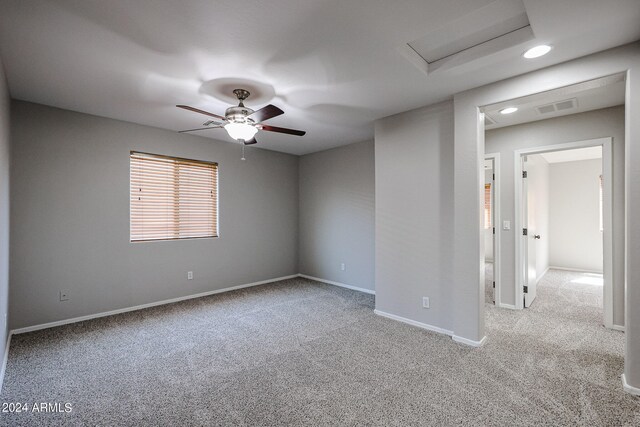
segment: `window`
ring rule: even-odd
[[[492,223],[491,200],[491,184],[489,183],[485,185],[484,200],[484,229],[488,229],[492,227]]]
[[[165,240],[191,238],[218,237],[218,186],[217,182],[218,168],[217,163],[192,160],[135,152],[130,152],[130,241]]]
[[[599,228],[600,232],[603,232],[603,176],[599,174]]]

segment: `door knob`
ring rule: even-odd
[[[541,239],[541,236],[539,234],[535,234],[537,235],[534,235],[534,239]]]

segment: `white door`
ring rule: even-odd
[[[493,165],[494,163],[492,158],[492,177],[490,189],[490,207],[491,219],[490,217],[491,225],[490,229],[491,237],[491,252],[493,260],[492,269],[492,300],[495,305],[496,299],[495,278],[497,273],[496,270],[496,264],[495,231],[496,233],[495,220],[496,216],[495,211],[495,177]]]
[[[524,294],[524,307],[530,307],[536,296],[536,285],[537,281],[536,264],[536,240],[540,238],[535,234],[536,230],[535,221],[535,201],[532,192],[528,191],[528,175],[527,160],[526,156],[522,156],[522,170],[524,171],[522,180],[523,210],[523,219],[522,223],[524,228],[521,236],[523,240],[524,256],[524,276],[523,280]]]

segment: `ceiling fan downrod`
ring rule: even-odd
[[[240,107],[244,107],[243,101],[249,97],[250,96],[250,92],[244,89],[241,89],[237,88],[239,89],[234,89],[233,92],[235,94],[239,101],[239,105]]]

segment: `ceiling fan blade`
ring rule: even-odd
[[[252,119],[257,123],[261,122],[280,115],[285,113],[281,109],[275,106],[270,104],[254,112],[250,115],[248,117]]]
[[[257,143],[257,141],[254,136],[253,138],[247,141],[244,141],[244,145],[252,145]]]
[[[221,120],[226,121],[226,118],[222,116],[218,115],[202,110],[192,107],[185,105],[176,105],[176,107],[195,112],[206,115],[212,117],[217,118]]]
[[[267,125],[261,125],[261,129],[267,131],[275,132],[293,135],[300,136],[302,136],[306,134],[306,133],[307,132],[298,130],[279,127]]]
[[[178,131],[178,133],[183,133],[188,132],[205,130],[212,129],[222,128],[224,126],[208,126],[210,127],[199,128],[184,130]]]

